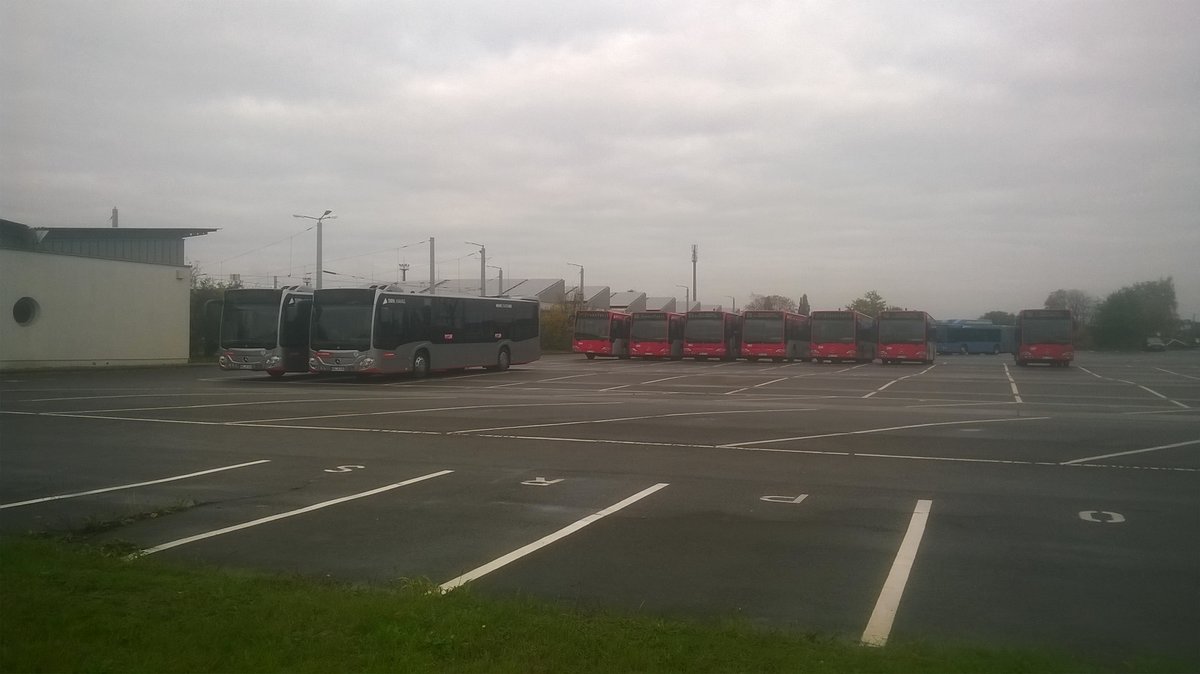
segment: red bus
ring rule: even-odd
[[[1028,309],[1019,311],[1017,322],[1015,361],[1017,365],[1024,366],[1032,362],[1043,362],[1055,366],[1069,367],[1074,355],[1074,321],[1072,313],[1066,309]]]
[[[692,311],[687,314],[684,336],[683,356],[703,360],[712,357],[728,360],[737,359],[739,350],[741,322],[738,315],[722,311]]]
[[[934,362],[936,352],[936,323],[927,312],[920,311],[882,311],[877,318],[878,345],[877,352],[883,364],[905,361],[916,361],[926,364]]]
[[[852,310],[840,310],[836,311],[815,311],[810,316],[811,334],[811,353],[813,360],[868,362],[874,361],[876,353],[875,320],[868,316]]]
[[[648,311],[633,313],[630,335],[630,353],[631,357],[654,358],[668,358],[679,361],[683,356],[684,332],[686,317],[683,313],[656,311]]]
[[[572,345],[573,352],[585,354],[588,359],[594,359],[597,355],[622,358],[629,358],[629,343],[631,316],[625,312],[610,310],[587,310],[576,312]]]
[[[751,361],[756,361],[762,358],[770,358],[776,362],[786,360],[791,363],[796,359],[807,360],[809,356],[809,331],[808,318],[803,315],[784,311],[766,310],[749,310],[742,313],[742,330],[741,355]]]

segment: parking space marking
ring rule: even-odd
[[[1016,403],[1021,403],[1023,402],[1016,384],[1015,380],[1014,380],[1007,364],[1003,364],[1005,374],[1009,383]]]
[[[739,389],[725,393],[724,395],[731,395],[742,392],[767,386],[774,383],[788,380],[790,377],[784,377],[757,384],[752,386]]]
[[[294,510],[207,532],[171,541],[132,554],[127,557],[132,559],[152,554],[197,541],[219,536],[228,533],[291,517],[346,502],[370,496],[452,473],[452,470],[443,470],[363,492],[322,502]]]
[[[1143,453],[1192,445],[1200,444],[1200,439],[1147,448],[1113,453],[1082,458],[1068,461],[1060,462],[1060,465],[1068,465],[1086,463],[1096,460]]]
[[[1167,401],[1179,407],[1186,409],[1191,409],[1191,407],[1181,402],[1172,399],[1164,395],[1145,386],[1129,380],[1102,376],[1080,366],[1079,369],[1099,379],[1118,382],[1137,387],[1159,398]],[[1172,374],[1179,374],[1164,370],[1163,371]],[[1188,375],[1180,375],[1187,377]]]
[[[648,381],[639,383],[638,385],[645,385],[652,384],[675,379],[685,378],[694,375],[677,375]]]
[[[483,405],[461,406],[407,410],[394,410],[374,412],[347,413],[339,414],[294,417],[227,422],[230,425],[242,425],[259,424],[282,421],[294,421],[339,418],[396,415],[433,412],[504,408],[529,407],[547,407],[581,405],[603,405],[620,404],[615,401],[597,402],[540,403]]]
[[[490,432],[494,431],[590,424],[612,423],[616,422],[691,416],[701,416],[735,414],[751,414],[816,411],[812,408],[789,408],[785,409],[759,410],[727,410],[672,413],[626,417],[533,424],[517,425],[498,427],[458,430],[450,432],[449,435]]]
[[[1172,399],[1166,396],[1143,385],[1137,384],[1133,382],[1126,382],[1132,384],[1133,384],[1146,391],[1154,395],[1175,405],[1186,409],[1190,409],[1190,407],[1183,403]]]
[[[364,397],[362,398],[338,398],[277,400],[203,404],[125,408],[72,410],[75,413],[97,413],[164,410],[195,409],[287,404],[297,404],[316,403],[323,404],[341,402],[390,401],[395,399],[384,397]],[[407,397],[402,400],[427,399],[447,399],[447,395],[429,398],[425,397],[417,398]]]
[[[876,394],[901,381],[924,374],[938,366],[934,364],[924,370],[892,380],[888,382],[874,391],[868,393],[861,398],[865,399],[870,398]]]
[[[567,536],[668,486],[670,483],[658,483],[611,506],[595,513],[542,538],[475,569],[443,583],[440,587],[443,592],[449,591],[492,572]]]
[[[1163,368],[1155,367],[1155,369],[1160,371],[1166,373],[1195,380],[1200,380],[1200,377],[1195,376],[1172,371]]]
[[[14,508],[39,503],[72,498],[108,492],[129,489],[179,480],[266,463],[271,460],[263,459],[254,461],[200,471],[182,475],[122,485],[34,499],[0,505],[0,509]]]
[[[719,445],[720,448],[737,448],[765,444],[854,435],[881,433],[891,431],[931,427],[983,423],[997,423],[1042,420],[1050,419],[1051,417],[1041,416],[1039,417],[1019,417],[983,419],[916,424],[841,432],[751,441]]]
[[[883,647],[889,638],[890,632],[925,529],[931,507],[932,500],[923,499],[918,501],[906,532],[861,640],[864,645],[876,647]]]

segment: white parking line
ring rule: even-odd
[[[627,498],[540,539],[444,583],[440,586],[443,592],[449,591],[492,572],[569,535],[656,492],[668,486],[670,483],[658,483]]]
[[[679,375],[675,376],[668,377],[642,382],[638,385],[646,385],[650,384],[659,383],[665,381],[689,377],[694,375]]]
[[[962,421],[939,422],[888,427],[842,432],[759,440],[718,445],[721,448],[736,448],[783,442],[866,434],[870,434],[901,430],[942,426],[988,423],[997,423],[1044,420],[1052,417],[1036,417],[994,418]]]
[[[923,499],[918,501],[909,525],[861,640],[864,645],[878,647],[884,646],[889,638],[890,632],[927,523],[932,501]]]
[[[360,398],[289,399],[279,400],[257,401],[249,401],[230,403],[219,403],[188,405],[162,406],[125,408],[113,408],[70,410],[74,413],[98,413],[190,409],[195,409],[229,407],[240,407],[266,405],[295,404],[304,404],[313,403],[324,404],[342,402],[380,401],[391,402],[396,399],[385,397],[364,397]],[[422,396],[418,397],[406,397],[402,400],[448,399],[448,396],[436,396],[432,397]]]
[[[444,470],[363,492],[326,501],[298,509],[266,517],[208,532],[172,541],[146,549],[128,556],[131,559],[152,554],[193,542],[210,538],[274,521],[302,514],[349,501],[385,492],[394,489],[452,473],[452,470]]]
[[[532,424],[486,428],[468,429],[450,432],[451,435],[509,430],[576,425],[610,423],[627,421],[692,416],[706,416],[730,414],[754,414],[811,411],[817,411],[812,408],[788,408],[786,409],[758,410],[729,410],[676,413],[613,418]]]
[[[1200,377],[1194,376],[1156,367],[1155,369],[1160,371],[1166,373],[1183,377],[1195,380],[1200,380]]]
[[[84,496],[151,485],[186,479],[208,474],[266,463],[270,461],[264,459],[200,471],[187,474],[130,484],[96,489],[85,491],[28,500],[0,505],[0,509],[6,509],[50,501],[73,498]]]
[[[1164,449],[1168,449],[1198,444],[1200,444],[1200,439],[1141,449],[1113,453],[1102,455],[1094,456],[1068,461],[1061,462],[1061,465],[1069,465],[1090,462],[1096,460],[1155,451]]]
[[[1162,399],[1182,408],[1189,409],[1191,408],[1183,403],[1172,399],[1166,396],[1143,385],[1137,384],[1133,384],[1140,388]]]
[[[229,425],[242,425],[259,424],[273,422],[355,417],[398,415],[433,412],[524,407],[545,407],[620,404],[614,401],[612,402],[578,402],[556,403],[535,403],[462,406],[369,412],[365,412],[279,418],[226,422]]]
[[[742,392],[767,386],[771,384],[789,379],[789,377],[783,377],[747,387],[727,392],[723,395],[731,395]]]
[[[896,383],[904,380],[924,374],[938,366],[935,364],[921,371],[895,379],[885,384],[874,391],[862,396],[863,399],[867,399],[884,390]]]
[[[1014,380],[1007,364],[1003,364],[1005,373],[1008,380],[1016,403],[1021,403],[1023,402],[1018,390],[1017,386]]]

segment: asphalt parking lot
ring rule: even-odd
[[[179,510],[104,533],[133,544],[147,555],[377,583],[422,576],[449,588],[470,581],[478,592],[526,594],[585,605],[708,618],[735,616],[786,629],[827,633],[875,644],[898,638],[966,641],[1001,646],[1045,646],[1115,658],[1147,653],[1200,658],[1200,352],[1079,355],[1075,368],[1015,367],[1010,356],[952,356],[924,365],[621,361],[556,355],[501,373],[471,371],[416,380],[290,375],[282,380],[206,367],[0,374],[0,531],[67,530],[147,511]]]

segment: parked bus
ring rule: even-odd
[[[937,352],[941,354],[990,354],[1011,353],[1015,351],[1015,326],[996,325],[986,320],[954,320],[938,322],[936,329]]]
[[[813,360],[872,362],[876,355],[875,319],[852,310],[839,310],[837,311],[815,311],[810,316],[811,334],[811,352]]]
[[[391,289],[383,285],[353,289],[321,289],[315,291],[311,324],[309,369],[313,372],[348,372],[360,374],[412,373],[415,377],[424,377],[431,372],[476,367],[505,371],[510,366],[540,359],[539,306],[537,300],[512,298],[447,295],[420,295]]]
[[[683,356],[705,361],[709,357],[731,360],[739,357],[741,320],[737,314],[721,311],[692,311],[687,313],[684,335]]]
[[[313,289],[297,286],[288,286],[278,289],[230,289],[225,292],[221,311],[219,344],[222,352],[218,359],[219,368],[226,370],[241,370],[264,371],[273,377],[281,377],[287,372],[307,372],[309,353],[309,322],[313,299]]]
[[[881,311],[877,319],[877,329],[878,335],[877,352],[883,365],[894,362],[909,361],[916,361],[926,364],[934,362],[936,354],[936,329],[934,320],[924,311]]]
[[[633,313],[630,334],[630,353],[632,357],[653,358],[668,358],[679,361],[683,356],[684,330],[686,319],[683,313],[656,311],[648,311]]]
[[[597,355],[623,358],[628,358],[631,317],[628,313],[612,310],[585,310],[576,312],[572,345],[573,352],[585,354],[588,359],[594,359]]]
[[[741,344],[741,355],[751,361],[756,361],[761,358],[770,358],[776,362],[786,360],[791,363],[796,359],[809,360],[809,331],[808,316],[784,311],[762,310],[749,310],[742,313]]]
[[[1022,367],[1032,362],[1044,362],[1056,366],[1068,367],[1074,356],[1074,320],[1070,311],[1065,309],[1027,309],[1019,312],[1017,322],[1017,347],[1014,353],[1016,364]]]

